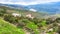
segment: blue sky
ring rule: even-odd
[[[44,3],[56,2],[59,2],[60,0],[0,0],[0,3],[9,4],[16,4],[27,5],[39,4]]]

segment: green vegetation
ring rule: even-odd
[[[32,12],[27,10],[23,10],[11,9],[4,7],[5,8],[1,7],[3,8],[0,7],[0,18],[1,16],[0,21],[0,34],[25,34],[29,32],[29,34],[44,34],[44,33],[48,34],[52,34],[59,33],[60,34],[60,17],[54,18],[54,19],[50,17],[45,19],[45,17],[43,17],[43,15],[48,15],[46,14],[36,12]],[[33,19],[25,16],[28,14],[32,14],[31,15],[35,17]],[[22,16],[13,16],[12,13],[22,14],[20,15]],[[46,17],[47,17],[48,16],[46,16]],[[38,19],[38,17],[39,17],[39,18]],[[43,18],[43,19],[42,20],[42,18]]]
[[[0,34],[24,34],[24,31],[21,29],[16,28],[16,26],[14,26],[14,25],[9,23],[5,21],[0,18]]]
[[[28,22],[26,26],[34,31],[35,34],[39,34],[39,31],[37,30],[38,28],[39,27],[32,22],[29,23]]]

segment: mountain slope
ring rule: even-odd
[[[13,25],[7,22],[0,18],[0,34],[24,34],[24,30],[23,32],[22,29],[19,29],[17,28]]]

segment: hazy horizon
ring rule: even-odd
[[[7,4],[14,4],[25,5],[30,5],[41,4],[54,2],[60,2],[60,0],[1,0],[0,3]]]

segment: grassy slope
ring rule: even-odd
[[[15,26],[7,22],[0,18],[0,34],[24,34],[24,31],[21,29],[16,28]]]

